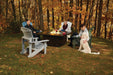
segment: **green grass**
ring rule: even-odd
[[[93,47],[92,50],[97,50],[101,52],[101,54],[99,55],[84,54],[77,51],[77,49],[74,49],[68,46],[67,45],[67,44],[61,47],[47,47],[47,53],[45,56],[43,53],[39,53],[39,54],[32,58],[27,58],[27,55],[29,54],[22,55],[20,54],[21,48],[21,38],[22,34],[5,34],[0,36],[0,75],[113,75],[113,42],[104,39],[98,38],[93,38],[93,44],[92,42]],[[49,72],[53,72],[52,74]]]

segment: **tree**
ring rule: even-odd
[[[50,23],[49,16],[50,18],[49,13],[49,6],[47,4],[47,22],[48,28],[49,30],[49,23],[50,25],[49,21]],[[48,3],[48,0],[47,1]]]
[[[97,37],[101,36],[100,35],[101,26],[101,22],[102,12],[103,0],[100,0],[99,6],[100,4],[99,8],[98,21],[98,26],[97,33]]]
[[[112,14],[111,23],[109,35],[109,39],[112,40],[113,32],[113,24],[112,26],[113,22],[113,12]]]
[[[37,1],[35,0],[35,26],[36,24],[36,17],[37,13],[36,15],[37,11]]]
[[[77,30],[77,26],[78,16],[78,12],[75,16],[75,30]],[[76,10],[79,10],[77,8],[79,5],[79,0],[76,0]]]
[[[8,0],[6,0],[6,19],[7,21],[8,11]]]
[[[19,10],[20,22],[22,21],[22,18],[20,6],[20,0],[19,1]]]
[[[99,0],[97,0],[96,9],[95,18],[95,22],[94,26],[95,24],[94,33],[96,32],[97,23],[98,11],[98,6]]]
[[[80,16],[79,25],[79,29],[80,31],[81,20],[81,16],[82,16],[80,12]],[[82,12],[82,0],[80,1],[80,5],[81,9],[80,9]]]
[[[54,28],[54,11],[53,4],[53,0],[52,1],[52,28]]]
[[[38,0],[39,11],[40,19],[40,26],[42,30],[44,30],[43,21],[43,17],[42,4],[42,0]]]
[[[0,16],[2,12],[2,1],[0,0]]]
[[[106,12],[105,19],[106,17],[105,22],[105,38],[104,36],[105,40],[107,35],[107,30],[106,26],[107,22],[107,13],[109,9],[108,6],[109,8],[109,0],[107,0],[106,8]]]
[[[87,27],[88,26],[88,24],[90,29],[90,24],[91,18],[93,15],[93,9],[95,2],[95,0],[92,0],[92,6],[90,8],[89,15],[87,23]]]
[[[90,0],[87,0],[86,8],[86,12],[88,11],[89,1]],[[84,22],[85,25],[86,23],[87,12],[85,15]]]
[[[71,10],[73,6],[73,0],[70,0],[70,4]],[[72,10],[71,11],[69,12],[69,16],[72,17],[73,17]]]
[[[14,20],[16,21],[16,14],[15,9],[14,0],[11,0],[12,7],[13,11]]]
[[[60,0],[61,6],[61,12],[62,10],[62,0]],[[61,14],[61,19],[63,22],[63,16]]]

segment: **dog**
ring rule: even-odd
[[[86,32],[83,32],[81,37],[79,50],[77,50],[84,53],[95,54],[100,54],[100,52],[95,53],[97,52],[91,52],[91,48],[89,46],[88,42],[85,40],[89,37],[88,36]],[[83,50],[80,49],[84,48],[83,49]]]

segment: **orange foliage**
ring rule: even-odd
[[[9,26],[6,22],[6,20],[1,16],[3,15],[0,15],[1,19],[0,20],[0,33],[4,33],[8,26]]]

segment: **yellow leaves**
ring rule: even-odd
[[[0,31],[2,34],[9,25],[4,22],[0,22]]]
[[[0,70],[0,73],[4,71]]]
[[[50,74],[53,74],[53,71],[50,71]]]
[[[6,69],[11,70],[13,68],[7,65],[0,65],[0,68],[2,69]],[[0,72],[2,72],[4,71],[0,70]]]
[[[13,68],[10,67],[7,69],[11,70]]]
[[[4,57],[7,57],[7,55],[4,55]]]
[[[7,43],[5,46],[8,47]]]

